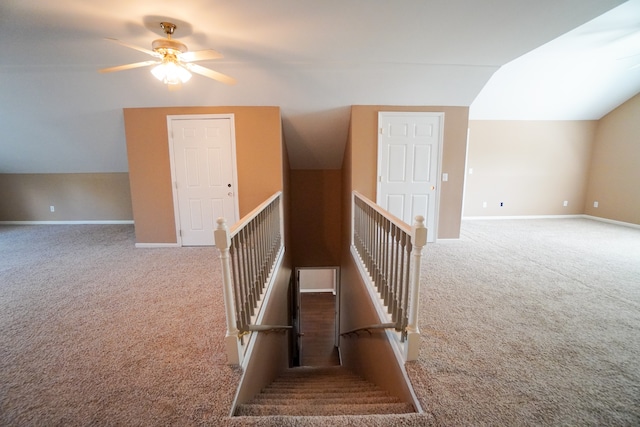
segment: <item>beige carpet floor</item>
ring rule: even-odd
[[[225,322],[218,277],[219,265],[214,248],[185,248],[135,249],[132,226],[55,226],[0,227],[0,425],[22,426],[111,425],[215,425],[217,420],[228,413],[240,373],[227,365],[223,344]]]
[[[440,242],[427,248],[425,278],[421,292],[422,347],[419,362],[408,364],[407,369],[425,410],[431,411],[439,425],[493,425],[640,426],[640,230],[627,228],[586,219],[544,219],[540,220],[464,221],[460,240]]]
[[[414,425],[640,425],[640,230],[582,219],[558,220],[464,221],[461,240],[441,241],[427,247],[422,287],[420,318],[423,335],[420,359],[406,366],[423,408],[430,413],[424,415],[310,419],[281,417],[231,420],[227,416],[241,373],[226,364],[223,345],[224,314],[218,264],[214,248],[134,249],[133,226],[110,225],[44,226],[0,226],[0,426],[99,425],[235,425]]]

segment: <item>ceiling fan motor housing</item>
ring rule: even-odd
[[[188,50],[186,45],[177,41],[169,39],[157,39],[152,42],[152,46],[153,50],[160,53],[169,52],[176,54],[183,53],[187,52]]]

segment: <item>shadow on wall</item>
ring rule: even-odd
[[[293,263],[294,267],[312,267],[335,266],[340,264],[341,214],[341,186],[342,176],[340,170],[292,170],[290,178],[291,194],[291,240]]]
[[[341,169],[348,131],[350,116],[350,106],[337,108],[310,113],[289,114],[283,118],[283,129],[286,136],[288,154],[293,169]],[[315,143],[318,141],[325,141],[321,144]]]

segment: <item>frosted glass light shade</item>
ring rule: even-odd
[[[175,84],[184,83],[188,81],[192,76],[190,72],[186,69],[179,65],[173,62],[164,62],[158,65],[151,69],[151,73],[159,80],[166,84]]]

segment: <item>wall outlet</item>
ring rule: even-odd
[[[55,208],[52,204],[50,207],[50,212],[55,212]]]
[[[504,203],[502,202],[500,202],[500,207],[503,207],[504,205]]]
[[[598,201],[594,201],[593,207],[596,208],[598,208]]]
[[[566,207],[568,206],[568,201],[565,200],[563,203],[563,206]]]
[[[448,181],[448,173],[443,173],[442,176],[442,181],[444,181],[444,182]]]

